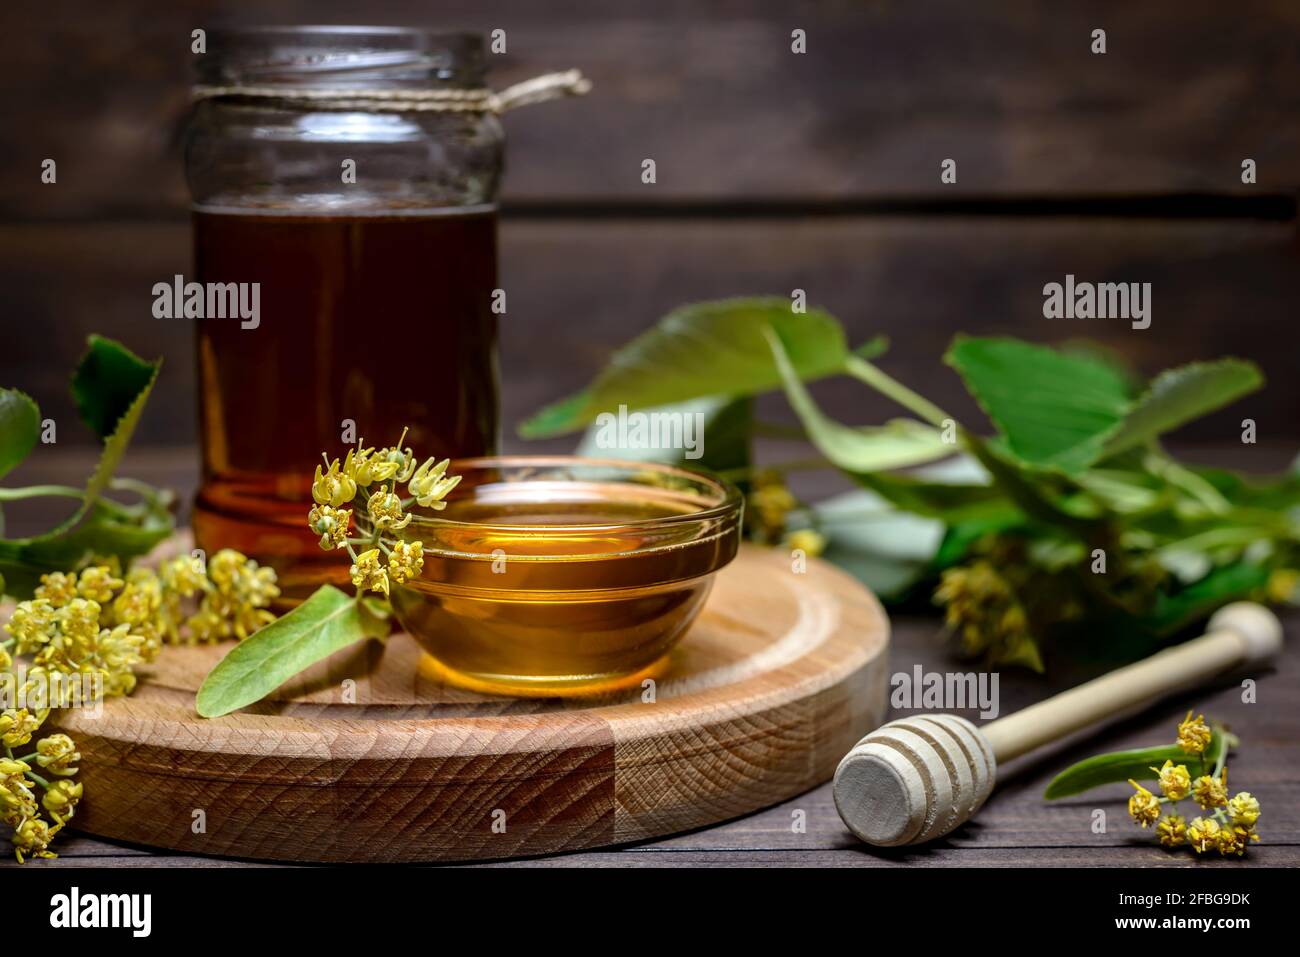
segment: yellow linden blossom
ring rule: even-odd
[[[1152,768],[1157,774],[1159,779],[1159,784],[1164,795],[1172,801],[1182,800],[1187,797],[1191,789],[1191,781],[1189,772],[1185,765],[1174,765],[1172,760],[1167,760],[1160,769]]]
[[[779,538],[784,529],[787,515],[799,505],[797,500],[778,475],[767,474],[758,476],[755,480],[755,486],[748,498],[748,506],[765,540],[773,541]]]
[[[400,584],[419,575],[423,567],[422,541],[410,542],[399,542],[394,546],[389,559],[389,574],[392,580]]]
[[[348,509],[339,509],[326,505],[314,507],[309,514],[309,526],[314,533],[320,535],[319,545],[324,551],[346,547],[352,516],[352,511]]]
[[[38,741],[36,762],[43,768],[53,774],[63,777],[75,774],[77,769],[73,765],[82,758],[72,739],[65,734],[60,733],[49,736]]]
[[[1227,825],[1220,828],[1217,835],[1218,849],[1223,856],[1243,856],[1250,841],[1259,841],[1259,836],[1253,830],[1236,825]]]
[[[63,825],[74,816],[75,809],[83,794],[83,787],[81,783],[62,778],[51,783],[41,802],[44,808],[59,825]]]
[[[358,555],[355,562],[350,569],[352,583],[360,590],[367,590],[381,592],[386,598],[389,594],[389,579],[387,571],[379,564],[379,549],[373,548]]]
[[[274,569],[261,567],[241,553],[232,549],[222,549],[210,560],[207,572],[211,586],[205,593],[198,612],[189,622],[196,640],[232,637],[242,640],[276,618],[267,606],[280,594]]]
[[[97,602],[102,605],[111,601],[115,592],[123,587],[123,580],[114,577],[110,569],[106,566],[93,566],[80,571],[77,582],[77,589],[80,596],[85,599]]]
[[[1163,846],[1170,847],[1180,846],[1187,841],[1187,827],[1183,818],[1174,812],[1161,818],[1155,827],[1160,842]]]
[[[378,454],[379,458],[388,464],[397,466],[396,470],[388,477],[393,479],[396,483],[405,483],[411,478],[416,467],[416,462],[412,448],[400,448],[400,439],[398,446],[382,449]]]
[[[203,589],[206,583],[204,563],[196,557],[188,556],[180,556],[160,564],[159,577],[165,591],[175,593],[182,597],[190,597]]]
[[[153,662],[160,652],[166,628],[161,615],[163,600],[162,585],[157,575],[148,569],[136,569],[129,573],[124,588],[114,600],[110,608],[109,623],[116,626],[127,625],[131,633],[141,638],[137,652],[143,662]]]
[[[1135,794],[1129,799],[1128,806],[1129,813],[1136,823],[1145,828],[1155,823],[1160,815],[1160,805],[1158,799],[1149,791],[1135,781],[1130,779],[1129,783],[1135,788]]]
[[[373,448],[360,448],[349,450],[343,465],[343,473],[354,481],[357,487],[364,488],[376,482],[384,482],[394,477],[402,466],[402,462],[390,462],[383,452],[377,454]]]
[[[1261,814],[1260,802],[1248,792],[1243,791],[1234,796],[1228,803],[1227,810],[1232,823],[1249,829],[1255,825]]]
[[[59,825],[53,828],[39,818],[33,817],[25,820],[15,828],[11,839],[16,849],[16,857],[19,863],[24,863],[24,853],[31,857],[52,858],[58,856],[48,850],[48,845],[59,829]]]
[[[4,630],[16,640],[15,654],[28,654],[37,650],[56,634],[55,608],[49,598],[39,598],[34,600],[23,602],[17,606]]]
[[[371,495],[367,502],[368,515],[375,529],[382,531],[397,531],[409,525],[413,516],[403,513],[401,499],[389,489],[382,488]]]
[[[793,550],[800,550],[808,557],[816,557],[822,554],[826,547],[826,539],[822,534],[813,529],[802,529],[791,533],[786,539],[786,546]]]
[[[459,484],[461,476],[446,476],[450,462],[449,458],[437,463],[432,457],[421,464],[409,481],[408,492],[421,507],[443,510],[446,506],[446,502],[442,500]]]
[[[32,787],[24,775],[31,769],[24,761],[0,758],[0,819],[12,827],[17,827],[23,820],[38,815],[38,809]]]
[[[319,504],[339,507],[348,503],[355,497],[357,490],[357,482],[353,477],[340,471],[339,463],[337,459],[327,462],[327,470],[323,472],[320,465],[316,466],[312,490],[313,499]]]
[[[1213,818],[1205,818],[1197,817],[1190,822],[1187,829],[1187,837],[1188,841],[1197,853],[1204,853],[1212,849],[1217,849],[1218,845],[1220,826]]]
[[[0,713],[0,742],[10,748],[20,747],[28,743],[33,735],[39,728],[44,719],[44,715],[40,713],[32,713],[27,707],[15,709],[7,709]]]
[[[1179,724],[1177,734],[1177,742],[1184,751],[1190,754],[1202,754],[1210,744],[1212,733],[1210,728],[1204,723],[1204,715],[1198,715],[1193,721],[1190,709],[1183,722]]]
[[[52,637],[48,647],[60,652],[75,649],[80,650],[93,641],[99,630],[99,618],[103,608],[98,602],[91,599],[76,598],[56,611],[55,616],[59,629],[58,634]]]
[[[36,588],[34,594],[36,599],[46,600],[53,607],[61,607],[77,597],[77,581],[76,576],[58,572],[41,576],[41,585]]]
[[[40,728],[43,716],[34,715],[24,707],[11,707],[0,712],[0,741],[8,748],[22,748]]]
[[[1288,568],[1279,568],[1272,572],[1265,586],[1265,599],[1272,604],[1280,604],[1293,600],[1300,591],[1300,570]]]
[[[1221,778],[1217,779],[1208,775],[1204,775],[1196,779],[1192,789],[1192,795],[1197,804],[1203,809],[1207,810],[1227,805],[1227,773],[1224,767]]]

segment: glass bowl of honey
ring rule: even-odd
[[[446,682],[480,692],[521,696],[558,696],[602,693],[635,686],[665,669],[670,649],[685,633],[706,601],[715,573],[734,558],[739,547],[743,500],[736,487],[718,478],[678,466],[561,456],[502,456],[455,460],[448,471],[463,477],[440,511],[413,509],[414,520],[397,534],[406,540],[423,542],[424,566],[420,577],[393,586],[391,598],[398,620],[429,654],[425,664]]]

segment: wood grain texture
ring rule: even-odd
[[[507,30],[508,52],[494,60],[493,79],[498,86],[556,68],[580,67],[595,81],[595,91],[582,101],[522,110],[507,119],[511,164],[504,197],[519,202],[878,197],[1241,192],[1240,163],[1247,156],[1258,161],[1260,188],[1284,193],[1300,183],[1300,131],[1295,122],[1300,86],[1300,14],[1289,0],[1243,0],[1229,8],[1207,0],[1160,0],[1123,4],[1094,0],[1045,9],[1031,0],[985,5],[952,0],[914,4],[879,2],[806,5],[796,11],[778,0],[716,4],[576,1],[562,9],[518,0],[448,0],[432,8],[415,0],[392,0],[360,10],[349,0],[264,0],[256,5],[198,0],[161,4],[130,0],[109,4],[81,0],[50,6],[15,5],[0,44],[9,68],[10,120],[0,127],[0,213],[34,219],[176,214],[186,207],[176,130],[187,103],[190,30],[232,23],[415,23],[453,30]],[[40,162],[57,157],[61,177],[55,189],[39,184]],[[957,184],[940,186],[939,163],[950,156],[960,162]],[[640,183],[640,163],[649,156],[659,164],[654,188]],[[1091,30],[1107,29],[1108,53],[1090,53]],[[793,29],[807,31],[807,54],[791,53]]]
[[[845,574],[821,562],[796,575],[783,553],[749,547],[720,575],[710,600],[647,703],[640,692],[595,700],[539,701],[484,697],[448,688],[434,680],[409,636],[344,651],[284,686],[270,700],[224,719],[202,720],[193,711],[193,692],[227,647],[168,648],[131,697],[106,702],[102,714],[72,712],[56,717],[82,751],[81,779],[93,797],[78,810],[77,828],[101,836],[182,851],[288,861],[421,861],[507,858],[636,841],[716,823],[786,799],[828,779],[844,749],[883,718],[888,623],[872,595]],[[204,829],[194,832],[195,812],[203,812]]]

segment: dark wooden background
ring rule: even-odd
[[[954,331],[1015,334],[1046,342],[1092,335],[1150,372],[1177,362],[1232,353],[1258,360],[1271,379],[1266,391],[1197,425],[1181,438],[1235,447],[1241,417],[1258,420],[1268,468],[1286,463],[1300,435],[1296,199],[1300,178],[1300,5],[1291,0],[1095,2],[746,2],[453,0],[232,2],[103,0],[7,5],[0,43],[6,75],[0,94],[0,382],[29,390],[56,419],[73,418],[65,380],[88,332],[100,330],[168,363],[131,458],[142,477],[192,490],[195,410],[191,328],[150,317],[152,283],[189,269],[189,228],[176,134],[188,100],[190,30],[230,22],[435,23],[448,29],[507,29],[509,52],[494,65],[495,86],[556,68],[579,67],[597,84],[591,97],[512,113],[502,236],[502,278],[511,298],[502,338],[506,431],[539,405],[587,382],[612,350],[676,304],[698,298],[802,289],[843,318],[857,342],[882,331],[893,338],[887,368],[959,413],[961,387],[937,359]],[[904,856],[873,855],[851,842],[835,817],[826,787],[734,824],[619,853],[588,855],[587,863],[616,863],[765,863],[1036,863],[1191,864],[1142,844],[1122,821],[1104,838],[1084,831],[1094,797],[1044,806],[1041,786],[1062,763],[1095,751],[1163,740],[1184,705],[1241,720],[1249,744],[1234,772],[1266,801],[1268,845],[1251,851],[1269,864],[1294,864],[1300,840],[1294,800],[1295,653],[1289,654],[1260,699],[1289,704],[1248,720],[1230,688],[1178,702],[1012,776],[982,819],[935,848]],[[1154,325],[1139,333],[1122,321],[1054,323],[1041,318],[1041,287],[1071,272],[1083,280],[1152,282]],[[935,620],[899,617],[894,661],[944,668]],[[194,863],[73,837],[63,845],[68,863]],[[818,392],[839,417],[868,423],[894,411],[848,383],[826,383]],[[94,457],[87,449],[36,458],[28,479],[79,481]],[[1034,679],[1011,676],[1007,701],[1044,692]],[[809,808],[809,835],[790,835],[790,808]],[[42,158],[59,160],[58,185],[39,184]],[[1109,53],[1089,53],[1090,30],[1107,29]],[[958,160],[958,184],[941,186],[938,164]],[[640,183],[640,161],[657,160],[658,184]],[[1258,184],[1240,184],[1243,158],[1258,162]],[[807,30],[808,54],[790,53],[792,29]],[[1099,797],[1122,818],[1120,788]],[[89,438],[69,427],[60,442]]]
[[[1290,0],[1049,3],[887,2],[531,2],[225,2],[10,4],[0,38],[6,72],[0,142],[0,383],[29,390],[53,417],[71,417],[65,379],[88,331],[102,331],[168,363],[139,435],[141,444],[189,445],[195,434],[191,327],[150,317],[152,283],[189,269],[189,227],[176,133],[187,103],[190,30],[231,22],[435,23],[450,29],[507,29],[508,53],[493,64],[496,86],[554,68],[581,67],[596,83],[589,98],[521,110],[507,118],[510,170],[503,195],[502,280],[510,295],[502,353],[507,442],[525,414],[587,381],[613,349],[683,300],[799,288],[843,318],[855,339],[890,334],[889,369],[961,412],[960,384],[937,360],[953,332],[1012,333],[1047,342],[1092,335],[1121,351],[1147,373],[1179,361],[1230,353],[1257,359],[1271,378],[1267,391],[1193,428],[1190,439],[1233,441],[1242,416],[1256,418],[1264,442],[1298,437],[1296,192],[1300,177],[1300,6]],[[1055,322],[1041,318],[1042,286],[1069,273],[1094,281],[1151,281],[1154,325],[1139,333],[1120,320]],[[894,411],[849,382],[822,387],[832,412],[867,422]],[[39,183],[42,158],[58,159],[58,185]],[[958,184],[940,185],[939,163],[957,159]],[[1090,31],[1107,29],[1108,53],[1090,53]],[[641,184],[640,161],[657,160],[658,184]],[[1258,184],[1241,185],[1240,162],[1258,162]],[[792,29],[807,30],[808,53],[790,52]],[[60,441],[89,437],[69,427]]]

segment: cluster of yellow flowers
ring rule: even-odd
[[[326,467],[317,466],[311,491],[316,504],[309,513],[308,523],[323,550],[346,549],[352,561],[350,572],[352,583],[361,591],[373,591],[388,596],[391,582],[403,583],[419,575],[424,564],[422,541],[399,541],[390,535],[411,523],[411,505],[440,510],[446,507],[445,497],[458,485],[461,476],[447,476],[449,460],[437,462],[431,457],[418,465],[412,449],[402,447],[405,431],[396,446],[382,449],[365,448],[363,443],[348,452],[342,463],[323,454]],[[354,512],[358,512],[357,525],[361,537],[350,537]],[[405,484],[408,497],[399,496],[397,486]]]
[[[943,570],[933,600],[944,607],[945,623],[958,638],[962,651],[968,655],[988,655],[994,661],[1023,664],[1036,670],[1042,670],[1041,658],[1031,633],[1028,615],[1013,585],[999,571],[993,562],[981,558],[964,565]]]
[[[135,666],[154,661],[164,643],[195,643],[234,637],[241,640],[275,618],[268,606],[279,594],[275,573],[232,550],[222,550],[206,564],[187,555],[164,562],[157,571],[140,567],[123,574],[117,560],[91,564],[79,572],[44,574],[32,600],[19,602],[4,630],[8,637],[0,641],[0,690],[4,698],[0,712],[0,819],[13,828],[12,840],[20,863],[26,856],[51,857],[49,842],[72,816],[82,796],[82,783],[70,780],[81,754],[67,734],[53,734],[37,741],[34,752],[17,757],[14,750],[26,747],[54,709],[87,706],[99,697],[127,696],[136,686]],[[56,778],[47,780],[32,764]],[[44,792],[38,805],[36,787]],[[51,820],[40,818],[41,806]]]
[[[807,557],[815,557],[825,551],[826,539],[817,529],[805,528],[789,531],[787,527],[790,514],[802,507],[778,472],[764,471],[755,475],[752,489],[747,497],[746,510],[747,526],[759,541],[766,544],[782,543],[785,548],[802,550]]]
[[[1193,779],[1186,765],[1167,760],[1161,768],[1151,768],[1157,775],[1162,796],[1158,796],[1131,779],[1135,792],[1128,802],[1129,813],[1142,828],[1154,826],[1159,842],[1166,847],[1190,846],[1198,855],[1217,850],[1221,855],[1242,857],[1249,843],[1260,839],[1256,826],[1261,813],[1260,801],[1244,790],[1229,799],[1227,787],[1226,747],[1213,769]],[[1212,732],[1200,714],[1194,720],[1190,711],[1178,728],[1178,744],[1185,753],[1201,759],[1212,740]],[[1176,810],[1177,802],[1190,797],[1208,815],[1198,816],[1187,822]],[[1171,808],[1162,815],[1162,804]]]

